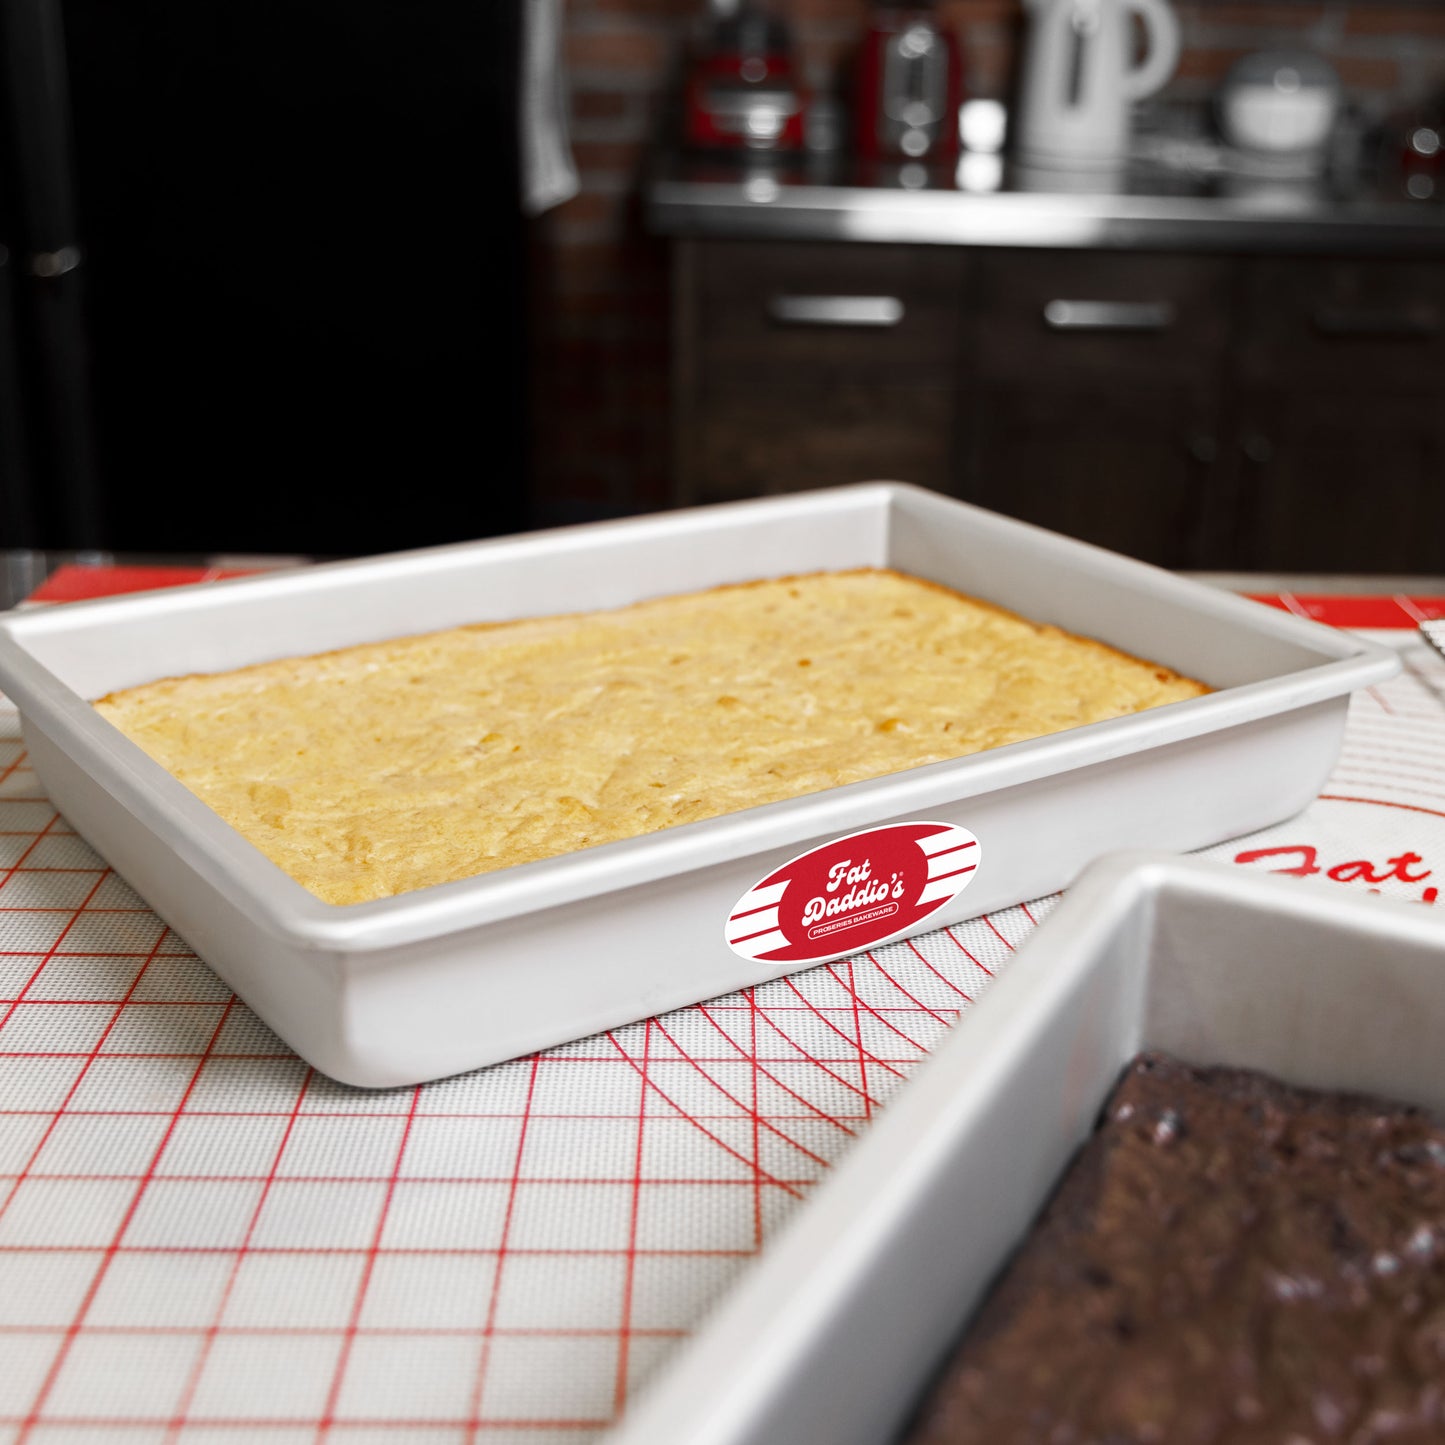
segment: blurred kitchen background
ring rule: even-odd
[[[1176,567],[1365,572],[1445,572],[1445,4],[1349,0],[758,0],[554,0],[199,6],[179,0],[0,0],[6,42],[0,334],[0,547],[351,553],[887,476],[922,484]]]

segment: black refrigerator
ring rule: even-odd
[[[0,546],[89,547],[133,551],[362,553],[509,532],[527,525],[526,455],[528,368],[526,231],[521,202],[523,0],[0,0],[4,45],[5,291],[0,310]]]

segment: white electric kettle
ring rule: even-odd
[[[1016,149],[1022,158],[1053,162],[1106,164],[1121,157],[1127,149],[1131,104],[1160,89],[1173,74],[1181,51],[1179,23],[1166,0],[1025,0],[1030,13],[1030,29],[1023,70],[1021,99],[1015,134]],[[1147,36],[1142,60],[1134,65],[1135,41],[1132,19],[1137,15]]]

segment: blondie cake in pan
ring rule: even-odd
[[[344,904],[376,899],[966,754],[1199,695],[1209,689],[1160,666],[896,571],[870,568],[797,576],[645,601],[617,610],[461,627],[207,675],[166,679],[108,695],[99,710],[279,866],[326,902]]]

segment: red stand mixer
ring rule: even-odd
[[[691,67],[684,94],[686,140],[692,147],[761,150],[797,150],[803,146],[807,94],[800,80],[790,35],[784,22],[755,0],[732,4],[718,3],[712,8],[715,19],[707,48]]]

